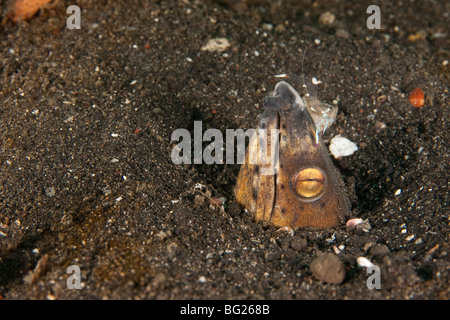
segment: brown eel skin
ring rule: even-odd
[[[327,149],[322,139],[317,133],[319,129],[308,111],[308,107],[294,88],[286,82],[281,81],[276,86],[272,96],[266,98],[264,104],[265,110],[262,116],[257,130],[250,140],[245,157],[245,161],[240,170],[235,189],[235,194],[237,201],[253,214],[256,221],[264,221],[276,226],[327,228],[337,227],[343,222],[344,218],[350,215],[350,205],[340,173],[333,165]],[[271,129],[278,129],[279,134],[275,136],[276,131]]]

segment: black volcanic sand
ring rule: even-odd
[[[381,4],[381,30],[368,30],[366,8],[376,1],[316,1],[268,2],[242,1],[59,1],[26,22],[4,24],[0,30],[0,104],[1,108],[0,181],[0,296],[4,299],[143,299],[449,299],[449,162],[449,47],[450,2],[423,1]],[[318,98],[329,103],[338,103],[340,110],[336,123],[323,135],[326,145],[338,133],[358,144],[358,152],[334,161],[349,189],[353,216],[367,220],[365,227],[346,228],[345,224],[332,230],[294,229],[294,236],[257,222],[235,202],[233,191],[240,165],[173,165],[170,154],[177,142],[171,142],[171,133],[179,127],[193,131],[195,120],[202,120],[203,129],[254,129],[263,110],[264,97],[270,95],[276,83],[273,75],[286,72],[301,75],[306,42],[310,35],[303,72],[322,81]],[[345,279],[339,284],[321,282],[309,269],[313,259],[327,253],[335,254],[345,266]],[[369,274],[355,262],[363,256],[381,268],[381,289],[369,290],[366,284]],[[66,7],[75,2],[81,7],[82,30],[66,29]],[[201,51],[202,46],[211,38],[226,37],[231,45],[222,52]],[[68,290],[66,283],[70,264],[81,268],[81,290]],[[421,109],[411,106],[407,96],[414,87],[421,87],[427,98]],[[328,11],[336,17],[331,26],[318,17]],[[226,202],[218,207],[216,198],[226,197]],[[8,2],[3,1],[1,13],[6,14]]]

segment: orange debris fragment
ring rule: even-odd
[[[424,94],[424,92],[419,88],[414,88],[409,95],[409,100],[414,107],[419,108],[423,106],[425,101]]]
[[[14,23],[20,20],[25,20],[29,19],[33,16],[43,7],[48,3],[53,0],[18,0],[13,3],[9,12],[9,16]]]

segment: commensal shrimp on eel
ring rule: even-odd
[[[285,81],[278,82],[272,96],[266,98],[264,104],[265,110],[262,116],[257,130],[250,140],[245,159],[239,173],[235,189],[235,195],[238,202],[254,215],[256,221],[265,221],[276,226],[330,228],[340,225],[346,216],[350,215],[350,205],[342,178],[332,162],[321,135],[335,120],[337,113],[337,107],[322,103],[317,98],[317,82],[313,77],[312,81],[303,79],[303,86],[306,91],[302,98],[294,88]],[[294,79],[292,75],[280,75],[279,77]],[[273,161],[267,161],[262,156],[269,157]]]

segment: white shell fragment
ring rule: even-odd
[[[369,232],[371,230],[371,226],[368,220],[369,219],[363,220],[360,218],[357,218],[353,219],[347,220],[346,227],[355,227],[365,232]]]
[[[328,243],[326,244],[330,244],[336,240],[335,233],[333,233],[331,237],[326,239],[325,241]]]
[[[367,258],[363,257],[358,257],[356,260],[357,263],[359,267],[363,267],[368,268],[373,266],[373,263],[368,260]]]
[[[336,17],[335,16],[334,14],[328,11],[323,13],[322,13],[319,18],[319,23],[327,26],[331,26],[334,22]]]
[[[228,39],[224,38],[215,38],[207,41],[207,42],[201,49],[202,51],[215,52],[222,52],[226,50],[230,45]]]
[[[352,227],[362,223],[363,221],[363,219],[359,218],[353,218],[355,219],[351,219],[347,221],[346,226],[347,227]]]
[[[294,232],[292,228],[288,226],[283,226],[285,227],[282,227],[277,230],[276,229],[276,233],[282,232],[286,232],[290,237],[293,237],[294,236]]]
[[[339,135],[337,135],[331,139],[329,148],[330,152],[336,159],[344,156],[348,156],[351,155],[358,150],[357,144]]]

